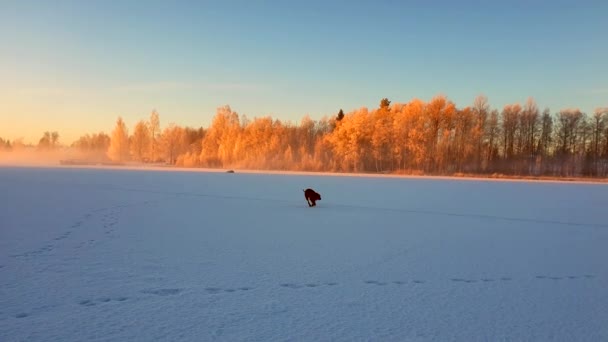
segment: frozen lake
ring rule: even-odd
[[[608,333],[608,185],[567,183],[330,176],[324,175],[136,171],[132,170],[0,167],[0,341],[272,341],[276,340],[309,341],[495,341],[508,340],[607,341]],[[308,208],[301,189],[309,187],[316,189],[323,197],[316,208]]]

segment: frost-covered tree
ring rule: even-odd
[[[372,131],[371,142],[373,159],[376,171],[384,171],[391,167],[390,161],[392,160],[391,150],[393,134],[393,116],[389,109],[390,100],[389,102],[386,98],[381,101],[380,108],[373,112],[370,124]]]
[[[150,131],[147,123],[142,120],[140,120],[136,125],[130,140],[130,144],[131,154],[133,159],[140,162],[149,160],[149,156],[151,151],[151,140]]]
[[[8,139],[4,140],[5,139],[0,138],[0,150],[11,150],[11,144],[9,140]]]
[[[107,154],[110,159],[116,162],[125,162],[129,160],[129,147],[128,130],[122,118],[120,116],[117,120],[116,125],[112,133],[111,138],[110,145]]]
[[[453,117],[456,111],[456,107],[454,103],[448,100],[446,96],[441,95],[435,97],[425,105],[425,131],[426,135],[425,139],[427,143],[425,159],[426,159],[426,170],[432,172],[443,171],[446,169],[449,151],[449,144],[451,137],[451,131],[453,128]]]
[[[161,147],[162,155],[166,163],[175,164],[177,160],[180,155],[187,152],[188,148],[188,144],[186,132],[183,128],[172,123],[163,130],[160,141],[161,142],[160,147]]]
[[[156,110],[153,110],[150,115],[149,128],[150,139],[149,144],[149,155],[152,162],[157,161],[160,157],[161,152],[160,150],[159,141],[161,133],[159,114]]]
[[[484,147],[488,144],[486,131],[487,127],[488,116],[490,112],[490,108],[487,97],[484,95],[480,95],[475,98],[472,109],[474,114],[474,126],[472,127],[470,139],[473,141],[475,150],[475,165],[478,170],[482,170],[484,159]]]
[[[200,159],[204,166],[217,166],[228,165],[233,162],[233,158],[237,141],[241,130],[238,113],[232,111],[229,106],[224,106],[217,109],[216,115],[203,140],[202,141],[202,150],[200,155]]]
[[[43,137],[39,140],[38,147],[40,149],[53,149],[59,146],[59,136],[58,132],[54,131],[53,132],[47,131],[43,133]]]
[[[503,157],[507,159],[511,159],[515,156],[516,152],[516,138],[518,133],[520,120],[521,108],[520,104],[512,104],[510,105],[505,105],[502,112]]]

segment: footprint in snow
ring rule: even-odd
[[[388,283],[379,281],[373,280],[366,280],[365,282],[366,284],[370,284],[379,286],[383,286],[388,285],[386,284]]]
[[[315,288],[323,286],[335,286],[339,284],[335,282],[327,282],[322,284],[318,283],[307,283],[303,284],[287,283],[282,283],[278,285],[285,288],[295,289],[306,288]]]
[[[91,300],[83,300],[79,302],[80,305],[85,306],[93,306],[96,304]]]
[[[143,290],[139,292],[146,294],[151,294],[159,296],[165,296],[176,295],[182,292],[183,290],[184,289],[176,288],[163,288],[159,289],[153,289]]]
[[[589,275],[578,276],[576,275],[571,275],[563,277],[557,276],[551,276],[541,275],[537,275],[536,278],[539,279],[561,280],[564,279],[574,280],[578,279],[585,278],[589,279],[594,277],[595,276]]]
[[[69,231],[53,239],[56,241],[59,241],[67,238],[71,235],[71,231]]]
[[[82,306],[89,307],[94,306],[98,303],[109,303],[113,301],[119,302],[123,302],[127,300],[129,298],[127,297],[117,297],[113,299],[109,297],[101,297],[95,300],[88,300],[90,299],[85,300],[81,300],[81,301],[77,303]]]
[[[374,280],[365,280],[364,283],[369,284],[380,286],[385,286],[389,284],[389,282],[378,281]],[[398,281],[392,281],[392,283],[398,285],[403,285],[407,283],[404,281],[396,280]],[[417,284],[421,284],[425,282],[422,280],[413,280],[412,282]]]
[[[212,287],[208,287],[206,288],[205,289],[205,290],[207,293],[214,294],[220,293],[222,290],[219,288]]]
[[[253,289],[254,288],[250,287],[244,286],[246,287],[230,288],[226,288],[224,289],[216,287],[209,287],[205,288],[205,291],[210,294],[218,294],[222,292],[229,293],[234,293],[240,291],[248,291]]]

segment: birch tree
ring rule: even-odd
[[[133,134],[130,140],[130,144],[131,154],[134,160],[142,162],[144,161],[148,161],[149,159],[151,148],[150,149],[151,141],[150,131],[147,123],[142,120],[140,120],[136,125],[134,129]]]
[[[115,127],[111,135],[110,145],[107,152],[108,156],[112,161],[119,162],[125,162],[129,160],[129,147],[128,130],[122,118],[120,116],[117,120]]]

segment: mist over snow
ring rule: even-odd
[[[101,169],[0,167],[0,341],[453,341],[603,341],[608,340],[608,218],[608,186],[601,184],[314,175],[308,174],[192,172]],[[311,187],[323,195],[316,208],[308,208],[301,189]]]

